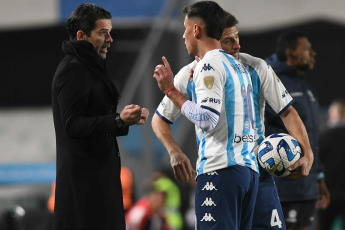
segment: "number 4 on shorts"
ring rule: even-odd
[[[282,223],[279,217],[277,209],[273,209],[272,212],[271,221],[270,225],[271,223],[271,227],[278,226],[280,228],[282,227]]]

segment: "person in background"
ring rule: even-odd
[[[133,176],[131,170],[127,167],[122,166],[121,169],[121,175],[120,175],[122,187],[123,199],[124,208],[125,212],[132,206],[134,199],[133,200],[134,195],[133,186]]]
[[[56,139],[56,152],[57,156],[55,201],[54,214],[54,230],[87,229],[99,229],[106,230],[110,229],[125,230],[125,223],[122,190],[120,176],[121,163],[119,150],[116,138],[128,134],[130,125],[145,124],[149,114],[148,110],[137,105],[127,105],[121,112],[117,113],[117,106],[120,96],[118,91],[108,75],[106,65],[106,57],[110,46],[113,40],[110,34],[112,28],[111,15],[107,10],[93,4],[80,4],[71,14],[66,23],[66,27],[70,40],[63,43],[62,48],[66,55],[59,64],[55,73],[52,84],[52,106]]]
[[[153,175],[156,180],[154,185],[162,191],[165,191],[166,197],[164,208],[166,219],[167,225],[173,230],[182,230],[184,225],[183,221],[183,217],[181,213],[181,195],[180,188],[167,176],[164,173],[158,172]]]
[[[319,152],[321,161],[324,167],[324,170],[327,181],[327,185],[330,191],[331,201],[330,205],[324,210],[320,210],[318,214],[319,218],[319,229],[331,230],[335,220],[340,217],[340,218],[344,227],[345,223],[345,179],[345,171],[343,170],[345,159],[345,145],[342,143],[345,139],[345,101],[339,99],[332,102],[328,110],[328,127],[325,131],[321,133],[319,141]]]
[[[54,180],[51,187],[51,193],[48,199],[47,206],[49,212],[54,213],[55,199],[55,191],[56,183]]]
[[[309,40],[303,33],[296,31],[289,31],[281,34],[277,40],[276,53],[266,59],[267,63],[271,66],[294,100],[293,106],[297,111],[303,122],[306,128],[314,156],[315,161],[307,177],[296,179],[288,177],[280,178],[275,178],[275,180],[283,210],[287,229],[300,230],[304,230],[314,222],[316,206],[319,208],[326,208],[330,201],[329,194],[325,183],[323,174],[318,155],[318,133],[319,126],[318,119],[319,110],[317,98],[313,89],[304,78],[304,73],[314,68],[316,54]],[[267,106],[265,113],[265,125],[266,129],[265,134],[267,136],[274,133],[288,133],[280,117],[274,112],[270,106]]]
[[[161,185],[163,177],[158,179],[153,179],[153,181],[149,183],[147,190],[146,195],[136,202],[133,205],[126,213],[125,217],[126,221],[126,230],[171,230],[168,226],[166,222],[166,218],[164,210],[167,194],[167,190]]]

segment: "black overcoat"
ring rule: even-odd
[[[95,51],[91,43],[84,41],[69,41],[63,43],[63,50],[66,54],[57,68],[52,85],[52,104],[56,139],[57,157],[55,207],[54,214],[54,229],[107,229],[120,230],[125,229],[120,172],[120,159],[116,136],[128,135],[128,127],[122,128],[117,127],[115,121],[115,113],[119,97],[118,92],[106,73],[105,62]]]

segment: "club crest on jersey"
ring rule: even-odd
[[[207,64],[205,63],[200,72],[211,70],[215,70],[214,69],[210,64]]]
[[[204,77],[204,83],[207,88],[210,89],[213,87],[214,83],[214,76],[206,76],[208,77]]]

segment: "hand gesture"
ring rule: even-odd
[[[142,114],[142,110],[140,106],[131,104],[126,106],[125,107],[120,114],[120,118],[124,121],[125,125],[130,126],[136,124],[141,120]]]
[[[186,155],[183,152],[179,151],[170,154],[170,162],[176,179],[181,182],[188,182],[192,177],[194,172],[195,174],[196,172],[192,167],[190,161]]]
[[[139,125],[143,125],[147,120],[149,115],[149,110],[146,108],[142,108],[141,111],[141,117],[137,124]]]
[[[174,88],[173,78],[173,74],[170,65],[165,57],[163,56],[162,58],[164,65],[161,64],[156,66],[153,77],[157,80],[158,85],[161,91],[163,92],[170,89]]]

